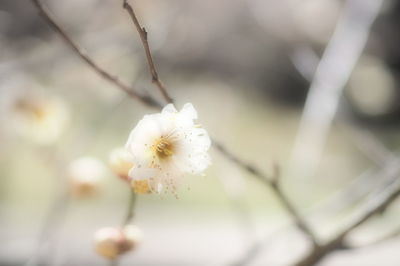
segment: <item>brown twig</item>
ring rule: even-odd
[[[400,162],[394,153],[388,150],[381,142],[368,132],[366,132],[367,138],[362,139],[364,149],[359,149],[367,156],[372,159],[379,158],[379,160],[374,160],[380,169],[379,171],[371,171],[374,169],[369,169],[358,177],[350,184],[337,192],[327,200],[326,200],[317,207],[305,212],[306,217],[314,217],[323,210],[337,213],[342,210],[346,206],[352,206],[366,196],[367,193],[374,195],[379,194],[394,183],[400,173]],[[400,235],[400,227],[399,229],[383,237],[366,244],[356,245],[346,242],[346,244],[341,246],[341,249],[352,249],[368,247],[379,244],[396,237]],[[240,266],[238,265],[247,265],[252,258],[261,250],[261,246],[265,245],[264,240],[263,243],[259,242],[254,243],[237,262],[228,265]],[[374,190],[362,188],[360,193],[360,188],[364,183],[372,183]],[[292,225],[291,223],[274,232],[274,235]],[[332,245],[324,247],[328,252]],[[379,180],[378,184],[373,183],[372,180]],[[359,142],[358,138],[356,141]]]
[[[148,34],[145,28],[141,26],[132,7],[128,2],[129,1],[125,0],[123,2],[123,8],[126,9],[130,16],[135,26],[137,31],[139,34],[146,56],[150,73],[151,73],[152,78],[152,82],[157,86],[163,97],[168,103],[173,103],[173,100],[168,93],[164,85],[159,78],[149,45],[148,38]]]
[[[100,76],[106,80],[113,84],[118,88],[123,91],[131,97],[142,102],[147,105],[153,107],[161,107],[162,105],[151,97],[137,93],[134,89],[122,82],[116,77],[112,75],[98,65],[73,41],[62,27],[58,25],[52,17],[39,0],[32,0],[32,2],[36,7],[39,10],[40,14],[43,18],[60,36],[71,49],[84,61]]]
[[[288,213],[289,213],[296,225],[307,237],[313,244],[314,246],[319,244],[318,243],[315,235],[309,227],[307,223],[298,212],[295,206],[291,202],[285,194],[282,189],[279,183],[279,176],[269,177],[260,171],[252,165],[241,160],[237,157],[225,147],[218,142],[213,139],[214,147],[222,153],[225,157],[257,178],[272,189],[275,194]],[[278,174],[279,175],[279,171],[275,171],[275,175]]]
[[[315,235],[308,226],[306,222],[298,212],[294,206],[289,200],[277,183],[259,170],[254,166],[244,161],[238,157],[219,142],[213,139],[214,147],[228,159],[272,188],[274,192],[293,219],[300,230],[302,232],[310,239],[314,246],[318,245]],[[72,40],[64,30],[50,16],[39,0],[31,0],[40,12],[40,14],[45,20],[62,38],[72,49],[73,51],[93,68],[95,72],[113,84],[120,89],[127,93],[128,96],[133,99],[139,100],[147,106],[156,107],[160,109],[162,106],[160,103],[150,96],[143,96],[138,94],[131,89],[120,82],[117,78],[112,76],[107,72],[94,63],[94,61],[84,53],[81,50]],[[146,54],[150,51],[147,45],[144,44],[146,50]],[[136,16],[133,17],[137,20]],[[168,102],[172,101],[171,98]]]
[[[346,238],[352,231],[360,226],[377,214],[381,213],[395,200],[399,197],[400,193],[400,178],[396,183],[389,187],[376,198],[372,199],[366,206],[364,211],[355,218],[353,222],[349,225],[340,233],[325,244],[318,247],[314,247],[309,254],[294,264],[294,266],[307,266],[314,265],[333,252],[342,249],[348,248],[345,242]]]

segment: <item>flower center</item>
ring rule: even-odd
[[[155,151],[157,155],[160,159],[164,159],[173,155],[173,146],[171,142],[167,139],[164,137],[162,137],[156,142],[155,147]]]

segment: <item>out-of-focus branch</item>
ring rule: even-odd
[[[348,243],[346,244],[346,248],[351,249],[356,249],[365,248],[381,244],[396,238],[400,237],[400,228],[397,228],[397,229],[388,234],[369,242],[360,244],[352,244]]]
[[[127,225],[133,220],[134,216],[134,209],[136,201],[136,194],[133,190],[133,189],[129,187],[129,190],[130,194],[128,203],[126,211],[126,214],[125,214],[121,223],[121,229],[125,227]],[[112,266],[117,266],[119,265],[118,256],[117,258],[111,259],[109,265]]]
[[[277,197],[286,210],[289,212],[293,219],[296,225],[308,238],[313,244],[314,246],[318,246],[319,245],[315,236],[313,232],[306,222],[302,217],[295,207],[290,201],[282,189],[278,182],[272,182],[271,185]]]
[[[303,215],[307,217],[311,220],[321,219],[322,216],[324,219],[331,218],[328,215],[336,214],[346,208],[359,202],[368,195],[375,196],[381,193],[395,182],[400,174],[400,159],[396,158],[394,154],[391,155],[392,159],[386,158],[389,160],[377,170],[371,169],[367,170],[348,185],[335,193],[327,199],[311,209],[305,211]],[[266,240],[255,242],[244,254],[240,259],[233,264],[229,264],[234,266],[243,265],[247,265],[249,261],[261,251],[263,246],[272,238],[271,234]],[[283,232],[289,227],[293,226],[293,223],[288,223],[273,233],[274,236]],[[346,242],[346,247],[342,246],[341,249],[359,248]],[[364,184],[372,182],[372,180],[379,180],[379,182],[372,184],[373,188],[370,186],[366,188]],[[377,244],[389,239],[391,237],[389,237],[376,240]],[[376,142],[383,146],[379,148],[386,150],[382,143]],[[372,246],[375,242],[374,240],[371,244]],[[369,244],[364,245],[369,247]]]
[[[311,240],[314,245],[316,245],[317,241],[314,235],[304,219],[299,214],[294,206],[289,200],[280,187],[271,179],[252,165],[242,160],[214,139],[214,147],[218,150],[228,159],[266,184],[271,187],[286,209],[296,223],[297,227]],[[72,49],[76,54],[80,57],[101,76],[109,81],[117,87],[127,93],[130,98],[138,100],[147,105],[153,107],[161,108],[163,106],[150,96],[143,96],[136,93],[124,85],[116,78],[112,76],[95,64],[92,59],[82,52],[67,34],[51,17],[42,5],[39,0],[31,0],[38,9],[41,15],[45,20],[62,38]],[[149,46],[144,45],[145,48]]]
[[[355,218],[353,223],[348,226],[337,238],[343,238],[347,236],[350,232],[358,227],[364,223],[374,215],[379,213],[383,213],[386,209],[400,194],[400,178],[394,184],[390,186],[378,196],[371,199],[369,203],[365,205],[364,211],[361,211],[359,215]]]
[[[122,224],[122,228],[123,227],[129,224],[132,220],[134,216],[134,209],[136,201],[136,195],[134,191],[130,188],[130,198],[128,204],[127,211],[126,209],[126,214],[123,220],[121,226]]]
[[[354,128],[352,127],[348,127],[348,130],[357,147],[365,156],[378,165],[382,167],[386,165],[388,162],[393,160],[397,156],[387,148],[372,132],[361,129]]]
[[[291,202],[283,191],[279,181],[280,177],[279,169],[275,166],[275,172],[273,176],[269,177],[260,171],[255,167],[253,165],[243,161],[236,157],[233,153],[229,152],[226,148],[219,143],[213,140],[215,146],[224,156],[237,165],[243,169],[250,173],[256,177],[265,184],[270,187],[277,197],[287,212],[289,213],[297,227],[301,230],[314,245],[318,245],[317,239],[315,235],[307,223],[299,213],[296,208]]]
[[[67,180],[65,175],[61,174],[62,175],[57,174],[60,179],[56,181],[54,189],[54,196],[43,220],[37,240],[35,249],[24,265],[26,266],[49,265],[48,258],[44,258],[44,256],[50,256],[49,252],[45,252],[54,240],[54,234],[56,234],[61,224],[65,218],[70,202],[70,198],[69,191],[66,189],[67,185]],[[45,161],[47,165],[50,161],[54,167],[55,173],[63,173],[65,170],[61,162],[61,156],[54,150],[49,153],[49,151],[44,150],[45,154]]]
[[[351,206],[359,202],[368,195],[371,197],[378,195],[384,191],[395,182],[400,174],[400,158],[394,158],[388,161],[377,170],[371,169],[367,170],[348,185],[335,193],[327,199],[311,209],[305,211],[303,215],[307,217],[311,220],[321,219],[322,216],[324,219],[331,218],[328,215],[336,214],[345,208]],[[231,265],[237,266],[240,265],[247,265],[247,264],[262,248],[273,236],[280,234],[293,225],[293,223],[288,223],[281,227],[266,239],[261,242],[259,241],[254,243],[244,254],[238,261]],[[378,244],[390,239],[389,235],[386,237],[382,237],[382,238],[365,245],[367,247],[374,244],[376,242]],[[373,181],[371,180],[379,180],[379,182],[372,185],[373,187],[364,188],[365,184]],[[359,247],[346,243],[346,247],[342,246],[341,249],[348,249],[357,248]],[[395,237],[395,231],[392,236]],[[364,247],[362,244],[360,248]],[[384,145],[382,148],[385,149]]]
[[[369,131],[353,128],[349,128],[350,135],[358,148],[363,154],[376,164],[377,166],[366,170],[352,181],[350,184],[334,193],[333,195],[323,202],[312,208],[309,213],[315,217],[318,216],[323,216],[324,213],[336,213],[358,202],[367,195],[371,193],[379,193],[384,188],[392,183],[396,179],[400,169],[400,160],[395,153],[391,151]]]
[[[297,173],[299,168],[307,172],[307,175],[313,175],[317,166],[323,149],[325,145],[325,141],[338,107],[342,92],[354,67],[358,60],[366,44],[371,26],[379,12],[383,0],[348,0],[344,6],[342,14],[336,27],[334,33],[325,50],[312,81],[310,87],[292,153],[290,168],[292,172]],[[307,156],[303,156],[306,152]]]
[[[345,241],[347,236],[354,230],[365,223],[372,217],[385,211],[390,204],[399,197],[400,193],[400,179],[398,179],[393,185],[389,187],[379,195],[371,199],[365,206],[365,207],[344,230],[325,244],[315,248],[311,250],[312,251],[299,261],[294,264],[294,266],[308,266],[316,264],[328,255],[334,251],[348,248]]]
[[[363,210],[354,218],[352,223],[339,234],[327,243],[312,250],[308,255],[294,265],[297,266],[307,266],[315,264],[331,253],[338,250],[357,248],[357,246],[353,246],[348,243],[345,238],[354,230],[374,216],[374,215],[383,213],[386,209],[400,194],[400,180],[397,178],[400,173],[400,166],[399,159],[393,154],[385,152],[383,153],[387,161],[382,165],[378,165],[383,168],[374,175],[375,179],[382,180],[375,190],[370,193],[370,198],[365,204]],[[369,148],[367,150],[371,151],[378,147],[378,150],[386,150],[384,146],[381,143],[374,141],[372,146],[368,141]],[[380,243],[396,236],[396,231],[391,234],[373,242],[371,242],[371,246],[375,243]],[[378,156],[378,162],[381,162],[382,157]],[[341,194],[346,193],[347,189]]]
[[[162,105],[151,97],[146,95],[142,95],[137,92],[132,88],[119,80],[119,79],[108,72],[95,63],[69,36],[63,28],[55,22],[55,21],[46,9],[41,3],[40,0],[31,0],[38,10],[43,19],[53,28],[70,48],[85,62],[100,76],[104,79],[108,81],[127,94],[132,98],[140,101],[149,106],[154,107],[161,107]]]
[[[143,47],[144,48],[150,72],[152,77],[152,82],[157,86],[163,97],[168,103],[173,103],[173,100],[168,93],[165,87],[159,78],[152,55],[149,45],[148,38],[148,34],[145,28],[141,26],[132,7],[128,2],[129,1],[125,0],[123,2],[123,8],[126,9],[130,16],[133,22],[140,37]]]

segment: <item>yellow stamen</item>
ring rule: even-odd
[[[161,138],[157,140],[154,146],[154,148],[155,152],[160,159],[164,159],[173,155],[173,146],[171,142],[166,138],[165,137],[161,137]]]

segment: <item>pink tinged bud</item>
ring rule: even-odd
[[[135,248],[142,239],[142,234],[139,228],[133,225],[127,225],[122,229],[110,227],[103,228],[98,230],[95,234],[95,248],[97,253],[102,256],[109,259],[114,259],[123,254]]]
[[[136,194],[147,194],[152,193],[151,186],[150,188],[149,181],[147,180],[132,180],[131,183],[132,188]]]
[[[128,151],[123,148],[119,148],[121,149],[116,149],[111,152],[109,162],[111,168],[114,173],[123,180],[128,182],[129,180],[129,172],[134,165],[132,161],[133,161],[132,157]]]
[[[70,186],[70,190],[73,195],[79,197],[86,197],[94,195],[99,190],[100,182],[104,175],[104,167],[102,163],[94,158],[88,157],[84,157],[76,160],[71,163],[68,169],[68,175]]]

